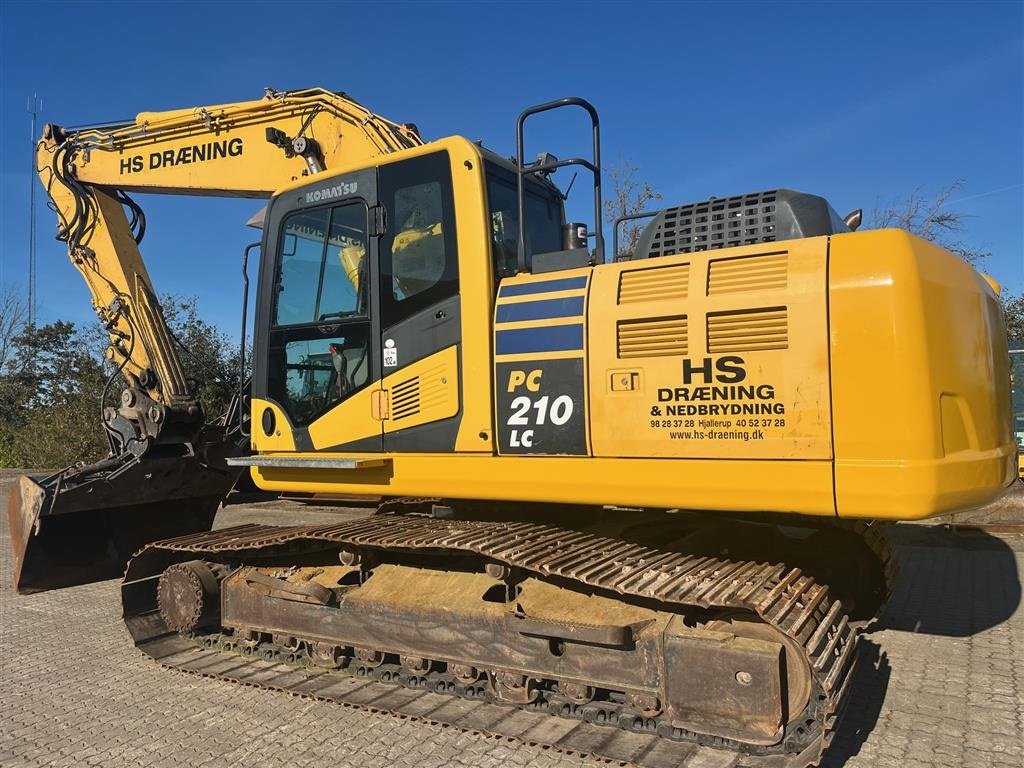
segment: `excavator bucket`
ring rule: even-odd
[[[146,543],[209,530],[218,506],[230,490],[236,475],[214,469],[191,456],[178,456],[151,458],[109,471],[65,471],[45,478],[19,477],[12,488],[8,506],[8,518],[14,556],[14,586],[19,593],[30,593],[122,577],[127,560]]]

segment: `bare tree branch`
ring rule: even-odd
[[[637,180],[636,174],[639,169],[630,162],[621,159],[603,169],[604,173],[611,178],[612,196],[604,201],[604,213],[605,221],[614,226],[614,222],[620,217],[643,212],[650,201],[662,199],[662,195],[654,191],[649,182]],[[620,252],[615,257],[632,253],[635,249],[643,228],[643,224],[627,223],[624,226],[624,237],[620,244]]]
[[[6,368],[11,356],[14,340],[20,333],[28,318],[28,310],[27,303],[21,292],[8,284],[0,288],[0,373]]]
[[[946,207],[954,193],[964,187],[963,179],[956,179],[941,189],[931,197],[926,196],[918,187],[907,198],[890,202],[884,206],[875,208],[870,218],[870,228],[900,228],[940,246],[959,256],[969,263],[977,265],[992,253],[969,245],[957,236],[963,229],[967,215]]]

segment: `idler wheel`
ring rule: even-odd
[[[158,580],[157,601],[159,612],[169,629],[181,633],[193,632],[198,629],[220,626],[220,581],[210,566],[202,561],[195,560],[173,565],[164,570]]]

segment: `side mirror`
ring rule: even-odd
[[[857,209],[847,214],[843,219],[844,223],[848,226],[851,231],[856,231],[862,223],[863,215],[862,209]]]

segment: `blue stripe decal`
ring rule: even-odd
[[[496,322],[500,323],[583,316],[584,298],[581,296],[533,301],[518,303],[505,304],[497,306]]]
[[[539,328],[500,330],[496,332],[496,355],[503,355],[563,351],[583,351],[583,323],[579,324]]]
[[[510,285],[502,285],[498,295],[502,297],[527,295],[531,294],[584,288],[587,283],[587,276],[577,277]]]

